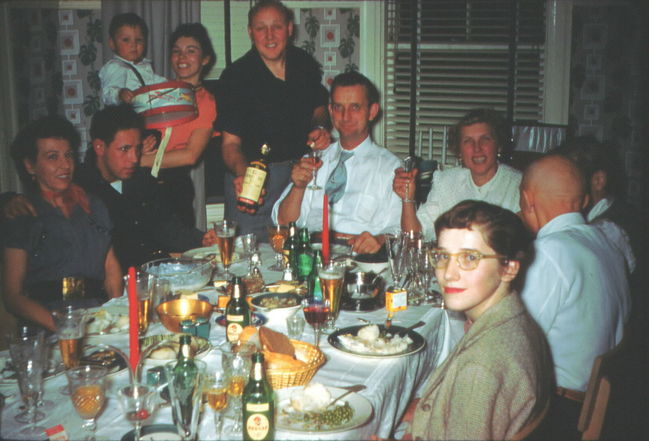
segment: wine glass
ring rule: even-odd
[[[267,269],[277,271],[284,271],[283,245],[289,233],[287,227],[278,225],[267,226],[267,228],[270,244],[275,253],[275,263]]]
[[[226,280],[229,280],[231,276],[229,269],[231,262],[234,249],[234,241],[236,233],[237,222],[224,219],[213,224],[221,259],[224,269],[223,275]]]
[[[320,190],[323,188],[317,184],[317,174],[318,170],[317,166],[321,161],[320,156],[321,158],[321,151],[314,148],[312,148],[310,153],[308,157],[316,168],[313,169],[312,174],[312,182],[307,188],[311,190]]]
[[[119,402],[127,420],[135,424],[134,441],[139,441],[140,437],[142,422],[150,418],[155,410],[156,402],[156,395],[157,391],[155,387],[151,386],[137,384],[134,384],[121,388],[118,393]]]
[[[208,369],[205,380],[203,396],[212,410],[214,414],[215,433],[218,439],[220,439],[223,427],[223,411],[227,408],[228,402],[228,392],[225,374],[222,369],[212,367]]]
[[[203,383],[205,378],[206,364],[199,360],[192,360],[196,368],[195,371],[182,369],[176,371],[177,361],[173,361],[165,364],[165,368],[171,400],[172,412],[176,427],[182,439],[187,441],[196,439],[203,391]]]
[[[385,234],[385,241],[389,264],[391,270],[393,282],[396,287],[401,288],[405,280],[405,264],[407,259],[404,252],[407,247],[406,242],[406,236],[400,232],[397,232],[393,234]]]
[[[226,342],[218,347],[222,355],[221,365],[223,369],[227,391],[229,404],[229,410],[235,419],[229,435],[240,435],[242,431],[242,398],[243,392],[248,380],[252,364],[251,357],[253,350],[252,345],[242,344],[233,344]]]
[[[404,159],[402,163],[402,167],[403,171],[407,173],[411,172],[415,165],[415,158],[409,156]],[[409,185],[410,185],[409,181],[406,183],[405,194],[405,198],[401,201],[404,203],[415,203],[416,201],[408,198],[409,190]]]
[[[65,368],[70,369],[79,366],[79,362],[82,350],[82,340],[85,334],[86,323],[89,317],[85,309],[73,309],[67,306],[64,310],[58,311],[53,311],[52,314],[57,330],[57,334],[62,360]],[[64,395],[69,395],[70,393],[68,386],[62,386],[58,391]]]
[[[70,395],[74,407],[78,414],[84,421],[82,426],[87,433],[86,441],[94,441],[96,429],[96,418],[104,406],[105,400],[105,378],[107,374],[107,368],[96,366],[85,365],[66,370],[69,385]]]
[[[44,355],[46,351],[44,340],[44,331],[31,336],[16,336],[12,334],[7,335],[12,363],[16,373],[20,394],[25,404],[26,410],[15,417],[16,421],[27,424],[19,433],[31,439],[37,439],[41,437],[45,428],[35,424],[45,418],[44,414],[36,409],[37,401],[43,386]]]
[[[330,301],[326,298],[322,300],[310,297],[303,300],[302,304],[305,320],[313,327],[315,335],[315,344],[319,349],[320,329],[321,327],[327,320],[331,310]]]
[[[250,266],[250,262],[253,255],[258,249],[258,244],[257,237],[255,233],[249,233],[238,237],[240,238],[243,255],[248,261]]]

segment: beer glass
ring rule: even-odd
[[[56,328],[62,360],[66,370],[74,368],[78,366],[82,351],[82,340],[85,334],[86,323],[89,317],[85,309],[74,309],[68,307],[63,310],[57,311],[53,311],[52,314]],[[63,385],[59,390],[63,395],[69,395],[69,388]]]
[[[236,233],[237,224],[235,221],[225,220],[226,219],[213,223],[221,259],[224,269],[224,279],[229,280],[231,276],[229,270],[234,250],[234,241]]]
[[[345,270],[345,264],[332,261],[327,264],[319,268],[318,273],[322,290],[323,298],[329,301],[330,307],[330,314],[323,330],[325,332],[332,332],[335,328],[335,322],[339,314],[341,298],[343,293],[343,289]]]

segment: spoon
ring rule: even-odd
[[[342,387],[342,389],[346,389],[347,391],[339,396],[333,399],[329,402],[325,408],[327,408],[331,406],[344,397],[350,394],[351,393],[360,391],[366,388],[366,386],[361,384],[357,385],[350,386],[344,387]]]

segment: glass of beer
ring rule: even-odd
[[[69,307],[60,311],[53,311],[52,314],[57,331],[56,331],[59,343],[62,361],[66,370],[78,367],[82,349],[82,340],[85,334],[85,330],[88,317],[86,309],[73,309]],[[59,391],[65,395],[69,395],[69,387],[63,386]]]
[[[273,225],[267,227],[269,241],[272,248],[275,253],[275,262],[272,266],[268,267],[269,270],[278,271],[283,271],[284,269],[283,247],[285,241],[289,234],[287,226]]]
[[[234,241],[236,234],[237,222],[224,219],[213,224],[222,264],[224,268],[224,277],[227,281],[231,278],[231,274],[229,272],[229,268],[231,263],[234,250]]]
[[[217,438],[220,440],[223,426],[223,413],[228,404],[228,390],[225,377],[225,374],[220,367],[208,367],[204,388],[203,397],[204,402],[207,402],[214,414],[215,429]]]
[[[84,421],[82,427],[89,433],[85,440],[94,440],[96,429],[96,418],[103,408],[106,399],[105,392],[105,378],[107,374],[106,368],[97,366],[90,366],[86,365],[70,369],[66,371],[68,379],[71,399],[74,407],[78,414]]]
[[[324,299],[328,300],[330,305],[330,313],[325,326],[322,330],[325,332],[333,332],[335,326],[335,322],[339,314],[341,298],[343,293],[343,289],[345,270],[345,264],[333,261],[323,266],[318,271],[322,292]]]

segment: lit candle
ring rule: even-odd
[[[329,262],[329,211],[328,209],[329,205],[328,200],[328,196],[325,192],[323,199],[323,212],[322,235],[322,249],[323,263],[326,264]]]
[[[135,370],[139,361],[140,355],[138,328],[138,303],[136,283],[136,271],[134,267],[130,267],[128,271],[128,284],[127,288],[129,305],[129,356],[132,370],[135,371]]]

